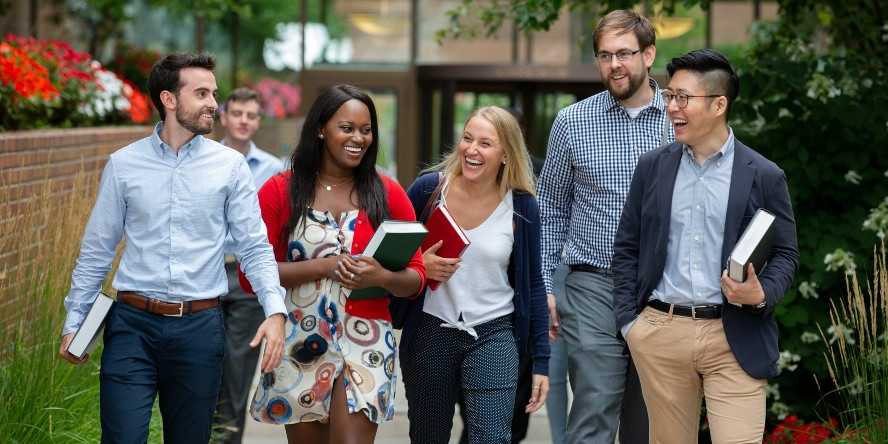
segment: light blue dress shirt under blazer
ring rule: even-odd
[[[223,266],[225,238],[230,235],[234,243],[234,252],[253,287],[266,315],[286,312],[276,263],[261,216],[253,178],[244,156],[234,150],[199,135],[181,147],[178,154],[158,137],[163,125],[159,124],[151,135],[113,153],[105,166],[96,201],[82,240],[81,251],[72,275],[72,287],[64,301],[68,313],[62,334],[74,332],[82,322],[111,267],[117,245],[125,237],[124,252],[112,285],[119,291],[136,291],[147,296],[170,302],[215,298],[228,292],[228,285]]]
[[[652,293],[651,298],[678,305],[695,305],[722,304],[723,300],[720,285],[720,277],[725,264],[721,263],[721,255],[734,155],[734,133],[730,128],[728,138],[719,150],[701,165],[696,162],[690,149],[684,146],[672,196],[672,203],[666,261],[662,278]],[[624,338],[635,321],[622,328]]]

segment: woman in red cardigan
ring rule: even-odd
[[[250,408],[253,418],[263,422],[285,424],[289,443],[373,442],[378,424],[392,418],[394,407],[396,345],[391,326],[387,299],[349,300],[350,290],[376,286],[385,288],[396,297],[414,297],[424,285],[425,273],[418,250],[405,270],[394,272],[385,269],[371,257],[359,256],[383,219],[415,220],[415,214],[404,190],[395,182],[375,172],[378,132],[375,107],[369,96],[351,85],[337,85],[325,91],[314,103],[305,120],[299,144],[293,155],[291,170],[272,177],[259,191],[259,204],[278,263],[281,283],[287,290],[286,354],[278,368],[262,377],[254,393]]]

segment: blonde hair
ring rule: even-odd
[[[487,106],[475,110],[468,116],[464,124],[464,129],[470,120],[476,117],[482,118],[494,126],[500,144],[504,151],[505,163],[501,168],[497,177],[500,194],[504,195],[509,189],[521,191],[534,195],[536,194],[535,179],[531,165],[530,158],[520,126],[517,120],[511,113],[504,109],[496,106]],[[425,171],[442,171],[449,182],[462,174],[458,144],[438,163]]]

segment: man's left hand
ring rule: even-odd
[[[285,319],[284,314],[278,313],[265,319],[259,327],[255,336],[249,345],[254,348],[260,344],[264,338],[266,342],[265,352],[262,357],[261,366],[262,371],[266,373],[273,371],[279,364],[283,355],[284,345],[284,335]]]
[[[721,278],[721,287],[724,294],[728,301],[736,304],[751,305],[757,305],[765,300],[765,295],[763,289],[755,271],[754,266],[750,263],[747,270],[747,277],[745,282],[738,282],[729,277],[726,270],[723,271]]]

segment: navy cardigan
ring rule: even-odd
[[[550,352],[548,337],[548,313],[545,290],[541,274],[540,243],[540,221],[538,205],[534,197],[529,193],[514,191],[513,196],[514,216],[514,242],[507,272],[510,284],[514,291],[513,330],[521,359],[529,352],[533,360],[533,374],[548,375],[548,363]],[[414,331],[421,316],[425,294],[424,290],[417,299],[408,302],[409,306],[403,328],[399,350],[401,356],[402,366],[412,360],[412,340]],[[438,183],[439,177],[438,173],[429,173],[418,178],[406,191],[418,216],[423,209]]]

